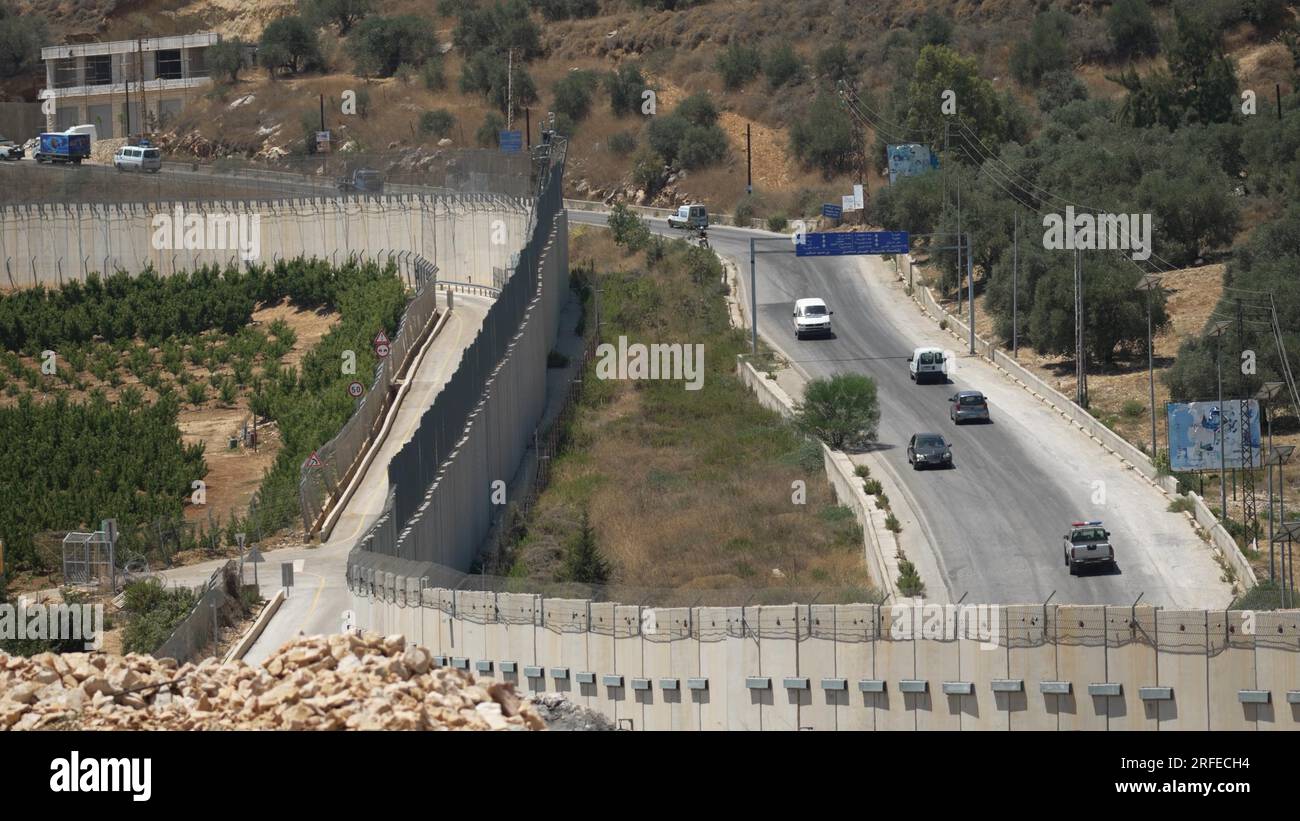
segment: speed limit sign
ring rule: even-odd
[[[358,381],[352,381],[348,387],[348,392],[353,398],[357,398],[361,396],[364,390],[362,383]]]

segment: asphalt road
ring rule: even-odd
[[[808,378],[827,377],[839,373],[865,373],[877,380],[881,407],[878,452],[903,488],[934,553],[951,599],[975,603],[1041,602],[1053,595],[1054,603],[1131,604],[1141,595],[1143,603],[1175,607],[1225,607],[1232,594],[1210,552],[1181,514],[1168,513],[1166,497],[981,359],[966,356],[965,347],[921,315],[877,257],[798,258],[787,243],[759,243],[759,249],[783,252],[757,256],[759,332]],[[1111,531],[1118,559],[1118,572],[1071,577],[1063,562],[1062,536],[1076,519],[1101,519]],[[958,353],[956,372],[947,384],[916,385],[909,379],[906,359],[915,345],[935,344]],[[822,297],[833,312],[833,339],[795,341],[789,319],[795,298]],[[913,471],[906,460],[906,441],[917,432],[938,432],[953,443],[953,469]],[[708,231],[712,249],[739,264],[746,308],[749,304],[749,237],[777,234],[715,226]],[[948,416],[946,398],[962,388],[980,390],[989,395],[992,423],[954,427]],[[570,223],[604,225],[604,215],[570,210]],[[680,235],[658,219],[650,225],[658,233]]]

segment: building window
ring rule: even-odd
[[[156,63],[156,75],[159,79],[168,80],[175,80],[183,78],[181,51],[177,49],[155,51]]]
[[[56,89],[77,87],[78,83],[78,75],[77,60],[73,58],[61,58],[53,61],[53,82]]]
[[[87,85],[107,85],[112,83],[112,60],[111,55],[99,55],[85,58],[85,80]]]
[[[205,58],[207,47],[201,48],[191,48],[189,51],[189,58],[188,77],[204,77],[208,75]]]

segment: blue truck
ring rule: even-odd
[[[34,156],[37,162],[63,163],[70,162],[78,165],[85,159],[90,157],[90,138],[89,134],[43,133],[40,136],[40,144]]]

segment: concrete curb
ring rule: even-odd
[[[1069,422],[1127,468],[1135,471],[1168,497],[1178,496],[1176,479],[1171,476],[1161,476],[1147,454],[1103,425],[1095,417],[990,343],[976,335],[976,350],[996,368],[1003,377],[1014,383]],[[1257,579],[1248,561],[1235,541],[1197,494],[1189,493],[1185,496],[1193,501],[1196,522],[1209,533],[1212,546],[1228,563],[1244,591],[1256,586]],[[912,299],[923,314],[936,322],[947,321],[947,332],[965,343],[969,340],[969,326],[941,306],[930,289],[914,280]],[[897,279],[905,281],[897,255],[893,260]],[[914,264],[909,253],[906,258],[910,269]]]
[[[244,635],[231,649],[223,659],[223,664],[243,658],[261,636],[267,625],[277,612],[284,600],[286,592],[284,588],[280,588],[259,614],[254,623]]]

